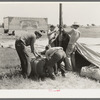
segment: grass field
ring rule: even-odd
[[[87,37],[96,38],[100,38],[100,27],[83,27],[79,28],[79,29],[81,33],[81,37],[82,37],[89,38]],[[64,30],[69,31],[71,30],[71,28],[67,28]]]
[[[11,48],[2,48],[1,46],[0,51],[0,89],[70,89],[100,89],[100,85],[99,81],[97,81],[83,77],[79,76],[77,73],[69,72],[66,73],[66,78],[61,77],[63,76],[58,76],[55,81],[48,78],[44,81],[36,81],[28,79],[23,79],[23,78],[20,73],[20,62],[17,54],[15,50]],[[88,37],[98,39],[96,38],[100,38],[100,29],[99,27],[97,28],[80,28],[81,33],[81,37],[85,37],[86,38]],[[45,33],[42,38],[39,40],[37,40],[36,44],[38,51],[42,51],[45,44],[43,41],[47,42],[46,35]],[[3,43],[8,43],[8,41],[12,41],[14,45],[14,37],[4,35],[0,35],[0,43],[5,42]],[[71,29],[69,28],[70,29],[65,29],[68,31]],[[31,56],[30,50],[29,53]]]
[[[20,64],[19,61],[16,51],[10,48],[0,48],[0,73],[6,75],[4,74],[5,72],[8,76],[7,78],[7,76],[0,80],[0,88],[3,89],[60,89],[73,88],[77,89],[79,88],[81,89],[94,88],[92,89],[96,88],[100,88],[100,83],[97,81],[89,79],[84,77],[80,77],[77,73],[67,72],[66,74],[66,78],[61,77],[63,76],[58,76],[56,80],[52,80],[48,78],[47,77],[46,81],[40,81],[40,82],[28,79],[23,79],[25,78],[21,77],[20,72],[18,75],[18,71],[20,71],[20,69],[16,69],[16,67]]]

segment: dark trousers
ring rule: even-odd
[[[15,47],[17,52],[20,59],[22,71],[22,74],[26,77],[28,77],[30,75],[31,71],[31,67],[29,57],[26,51],[24,43],[20,40],[16,40],[15,43]]]
[[[53,65],[54,67],[56,63],[57,64],[59,69],[60,69],[62,74],[66,73],[65,72],[65,70],[63,70],[60,66],[61,62],[64,61],[65,65],[65,69],[67,65],[66,58],[66,54],[63,50],[59,50],[50,58],[52,59],[47,60],[46,65],[47,68],[49,72],[50,77],[51,76],[54,74],[54,70]]]

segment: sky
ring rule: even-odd
[[[51,24],[57,25],[59,22],[59,2],[37,2],[39,3],[33,2],[28,2],[30,3],[26,2],[27,3],[23,2],[0,2],[0,23],[4,22],[3,21],[3,17],[11,16],[26,17],[37,17],[48,18],[48,23]],[[77,22],[81,25],[93,24],[100,25],[100,2],[62,2],[63,19],[63,23],[67,25],[71,25],[75,22]]]

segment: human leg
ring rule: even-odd
[[[31,71],[31,67],[30,60],[28,53],[27,54],[25,47],[23,50],[23,58],[25,61],[24,65],[25,64],[24,70],[25,68],[25,74],[28,76],[30,76]]]
[[[48,71],[50,77],[52,78],[53,77],[54,78],[55,77],[54,73],[56,72],[53,70],[57,70],[56,67],[57,69],[57,64],[56,64],[59,60],[60,59],[57,53],[56,53],[50,58],[52,59],[47,60],[46,63],[46,67]]]
[[[64,60],[62,59],[59,61],[58,61],[57,65],[58,63],[58,68],[60,69],[62,76],[66,77],[65,76],[65,71],[66,73],[65,69],[61,64],[61,62]]]
[[[24,62],[22,50],[21,42],[18,40],[15,42],[15,47],[20,60],[22,70],[22,74],[23,74],[25,70],[24,69]]]
[[[17,40],[15,43],[15,47],[20,59],[22,70],[23,77],[24,75],[26,77],[30,75],[31,71],[31,67],[28,54],[27,53],[25,49],[25,47],[22,41],[21,40]]]
[[[64,60],[66,67],[66,68],[68,71],[72,71],[73,70],[72,61],[71,55],[73,52],[75,45],[69,44],[66,50],[66,56]]]
[[[54,74],[57,75],[58,73],[58,67],[56,62],[54,66],[53,65],[54,70]]]
[[[49,75],[50,78],[54,80],[55,80],[55,78],[53,66],[47,66],[48,71]]]

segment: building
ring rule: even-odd
[[[46,18],[38,18],[24,17],[4,17],[4,32],[7,33],[8,31],[23,30],[47,30],[48,28],[48,19]]]

